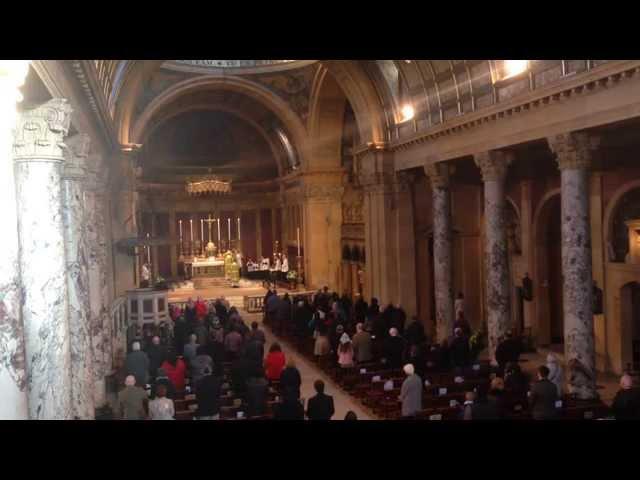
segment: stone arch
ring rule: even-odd
[[[534,214],[532,232],[534,245],[533,252],[533,278],[534,329],[538,342],[545,344],[551,343],[550,303],[548,286],[544,285],[549,274],[547,261],[549,253],[547,249],[546,234],[552,211],[553,204],[561,199],[561,190],[557,188],[546,193],[540,200]]]
[[[614,193],[608,203],[605,209],[603,225],[604,229],[604,236],[605,248],[607,248],[613,237],[613,226],[615,215],[618,209],[620,202],[624,196],[626,194],[633,190],[640,189],[640,179],[636,179],[628,182],[619,187]],[[611,261],[607,252],[607,262]]]
[[[281,99],[264,87],[254,82],[239,77],[207,75],[188,79],[171,86],[151,101],[127,132],[121,131],[121,135],[126,134],[126,138],[121,138],[121,143],[140,143],[145,131],[154,118],[165,108],[176,100],[192,93],[209,90],[225,90],[237,92],[253,99],[260,103],[276,115],[292,138],[299,155],[301,165],[306,165],[307,157],[304,147],[307,143],[307,133],[300,119],[290,108],[285,101]]]
[[[323,88],[323,84],[327,79],[327,71],[330,75],[329,78],[339,86],[345,97],[352,106],[355,116],[362,143],[379,143],[385,140],[385,132],[384,113],[379,96],[373,83],[364,70],[354,61],[324,61],[317,74],[311,94],[309,125],[313,124],[317,117],[320,97]]]

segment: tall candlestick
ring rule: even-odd
[[[240,244],[240,217],[237,218],[238,230],[238,241]]]
[[[181,239],[182,237],[182,220],[179,220],[179,235]]]
[[[297,246],[298,258],[300,255],[300,229],[301,228],[297,227]]]
[[[205,220],[201,219],[201,242],[205,241],[204,240],[204,221]]]
[[[193,219],[190,219],[190,242],[193,243]]]
[[[230,250],[231,246],[231,231],[230,218],[228,218],[228,247]]]
[[[147,245],[147,262],[150,266],[151,263],[150,254],[150,245]],[[150,237],[150,235],[148,232],[147,234],[147,239],[151,238]]]
[[[220,220],[218,217],[217,221],[218,239],[218,249],[222,248],[221,247],[221,239],[220,224]]]

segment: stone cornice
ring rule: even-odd
[[[590,169],[593,158],[593,153],[598,147],[600,143],[600,137],[592,135],[586,132],[569,132],[549,137],[547,140],[550,148],[555,155],[560,170]]]
[[[46,160],[63,161],[66,148],[64,141],[70,127],[71,107],[65,99],[55,98],[35,108],[21,113],[18,118],[13,145],[14,157],[15,161],[29,161]]]
[[[352,154],[356,160],[366,155],[371,152],[387,151],[390,150],[388,143],[384,142],[368,142],[368,143],[355,146],[352,150]]]
[[[571,98],[587,95],[603,89],[609,88],[621,82],[638,76],[640,72],[640,60],[613,62],[593,70],[575,75],[569,79],[565,79],[556,84],[541,88],[515,98],[509,101],[497,104],[459,117],[429,128],[410,137],[397,140],[388,144],[388,150],[395,151],[409,149],[416,145],[431,141],[439,138],[464,132],[484,124],[508,120],[513,116],[543,107],[547,105],[565,101]]]

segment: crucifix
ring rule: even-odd
[[[211,224],[215,222],[216,222],[216,220],[212,218],[210,213],[208,219],[203,219],[205,220],[203,221],[208,223],[208,231],[209,243],[211,243]]]

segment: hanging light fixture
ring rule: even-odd
[[[227,194],[231,192],[231,181],[221,179],[214,175],[209,175],[200,177],[187,180],[186,187],[187,194],[194,195],[221,194]]]

